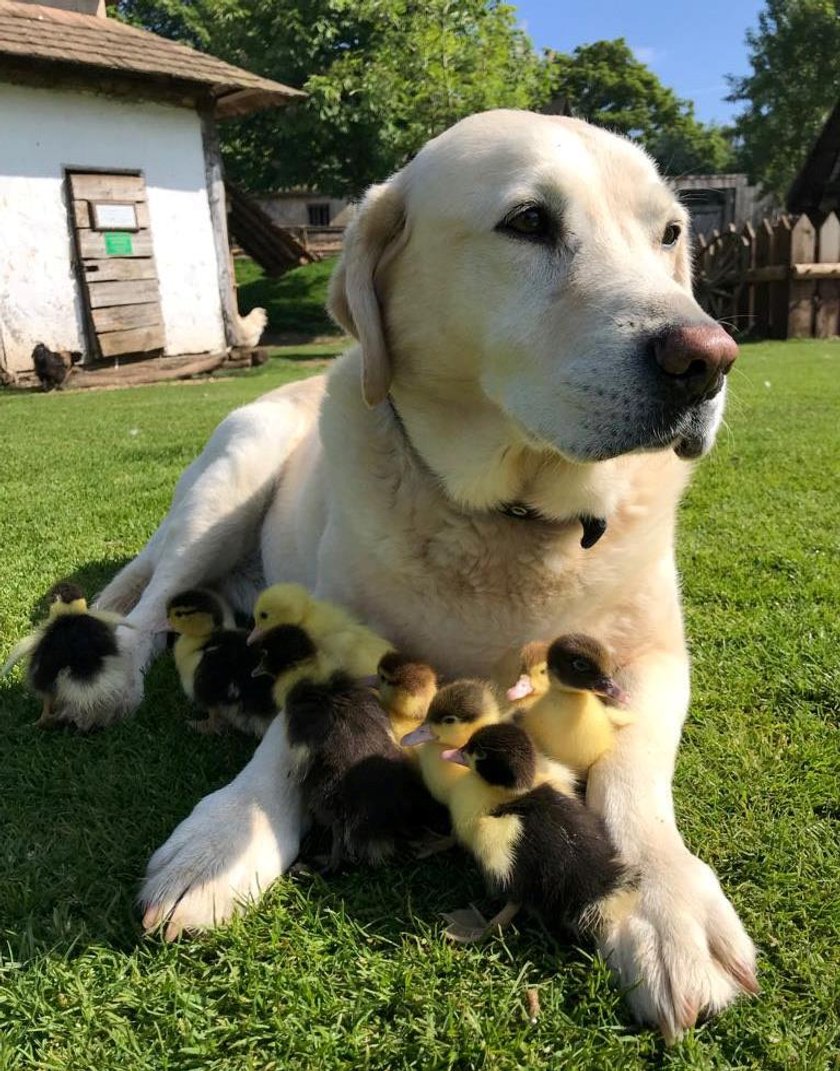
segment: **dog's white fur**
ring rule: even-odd
[[[159,621],[166,598],[179,588],[215,581],[241,606],[262,583],[293,579],[348,607],[395,642],[431,660],[446,674],[482,674],[512,645],[570,630],[594,633],[616,650],[636,718],[591,773],[587,798],[603,813],[626,858],[641,869],[640,895],[634,912],[613,926],[603,943],[636,1015],[675,1036],[703,1010],[717,1011],[754,983],[754,948],[710,869],[687,850],[677,830],[671,798],[672,769],[690,692],[673,549],[675,508],[691,467],[675,455],[697,456],[710,446],[722,414],[723,395],[676,415],[664,406],[647,341],[665,325],[707,321],[691,296],[686,238],[665,249],[663,228],[686,218],[648,159],[628,142],[576,121],[508,111],[470,117],[430,143],[399,175],[369,192],[351,229],[331,290],[332,313],[360,340],[327,377],[286,387],[228,416],[179,483],[169,514],[146,548],[104,591],[100,605],[127,612],[141,631]],[[278,718],[239,777],[202,801],[152,858],[141,895],[150,928],[166,919],[168,935],[221,922],[283,872],[298,854],[301,820],[297,796],[288,783],[288,746]],[[498,227],[519,205],[544,205],[557,226],[548,242],[534,242]],[[140,701],[143,668],[153,653],[151,635],[137,630],[129,639],[134,668],[123,705]],[[581,513],[608,518],[608,533],[591,551],[579,547]],[[556,522],[520,522],[495,513],[495,506],[524,499]],[[389,390],[402,420],[384,401]]]

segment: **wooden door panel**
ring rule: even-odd
[[[108,358],[126,354],[160,353],[165,344],[160,295],[143,175],[110,174],[95,172],[69,172],[67,176],[69,206],[77,253],[78,273],[85,306],[85,315],[95,356]],[[96,225],[96,221],[110,224],[120,216],[127,217],[125,230]]]

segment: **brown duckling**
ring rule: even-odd
[[[393,735],[398,743],[425,720],[430,705],[438,689],[437,675],[431,666],[396,651],[388,651],[380,660],[377,673],[377,682],[380,703],[389,715]],[[406,751],[416,754],[410,746]]]

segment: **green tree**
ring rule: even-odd
[[[692,103],[679,99],[643,62],[637,60],[624,38],[596,42],[576,48],[572,54],[552,54],[549,76],[554,99],[564,101],[572,114],[630,137],[645,147],[666,173],[674,175],[690,172],[714,172],[725,170],[731,162],[732,152],[726,132],[719,127],[702,123],[695,117]]]
[[[747,106],[736,118],[735,131],[739,139],[738,156],[740,165],[758,182],[781,201],[805,158],[830,110],[840,98],[840,2],[836,0],[769,0],[758,18],[758,28],[746,34],[752,72],[743,78],[730,78],[732,92],[728,100]]]
[[[514,8],[497,0],[122,0],[118,11],[123,18],[168,37],[180,40],[255,72],[305,90],[309,98],[287,108],[268,111],[222,127],[223,150],[229,175],[257,190],[302,184],[336,194],[355,194],[403,164],[428,139],[469,113],[493,107],[536,107],[547,97],[546,69],[525,34],[517,28]]]

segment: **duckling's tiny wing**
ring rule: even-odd
[[[17,643],[10,653],[8,658],[0,671],[0,676],[5,676],[22,659],[31,653],[37,645],[41,635],[41,629],[25,637]]]

